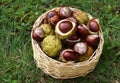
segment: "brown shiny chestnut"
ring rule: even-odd
[[[87,28],[87,25],[86,27],[83,23],[82,25],[78,25],[77,28],[78,33],[82,36],[85,36],[89,34],[89,32]]]
[[[81,55],[85,54],[87,52],[88,48],[88,47],[87,43],[83,42],[78,42],[80,43],[76,43],[74,46],[74,51],[80,54]]]
[[[60,20],[59,16],[57,12],[53,10],[54,11],[50,11],[47,15],[46,18],[46,22],[52,25],[54,25]]]
[[[70,8],[68,7],[61,7],[59,11],[59,15],[61,18],[65,18],[70,17],[72,16],[72,12]]]
[[[37,41],[42,41],[44,37],[44,33],[43,29],[39,27],[35,27],[32,31],[32,38]]]
[[[60,59],[64,62],[71,61],[75,62],[76,61],[78,57],[77,53],[76,53],[71,49],[66,49],[62,51],[60,55]]]
[[[85,41],[88,45],[93,46],[97,46],[99,44],[100,40],[99,36],[97,35],[88,35],[87,37],[86,35]]]
[[[90,31],[94,32],[98,32],[99,30],[99,25],[97,21],[96,20],[98,19],[93,19],[89,21],[87,25]]]
[[[66,33],[70,31],[72,28],[73,27],[71,22],[67,21],[64,21],[59,24],[59,29],[62,33]]]
[[[55,32],[56,36],[60,38],[61,39],[68,39],[73,33],[74,35],[74,31],[75,32],[77,28],[76,27],[76,23],[68,20],[69,19],[62,19],[64,20],[60,20],[56,25],[55,28]]]

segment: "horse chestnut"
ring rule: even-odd
[[[93,46],[97,46],[99,44],[100,40],[99,36],[97,35],[88,35],[87,37],[86,35],[85,41],[88,45]]]
[[[72,29],[72,23],[68,21],[64,21],[59,24],[59,28],[61,32],[66,33]]]
[[[39,27],[35,27],[32,32],[32,38],[37,41],[42,41],[44,37],[44,33],[43,29]]]
[[[59,14],[61,18],[65,18],[70,17],[72,16],[72,12],[70,8],[68,7],[61,7],[59,11]]]
[[[69,19],[62,19],[64,20],[60,20],[56,25],[55,28],[55,32],[57,36],[61,39],[65,39],[69,38],[73,33],[74,35],[74,33],[76,30],[76,23],[68,20]]]
[[[76,61],[78,57],[78,55],[71,49],[66,49],[62,51],[60,55],[60,59],[64,62],[71,61]]]
[[[80,54],[81,55],[85,54],[87,52],[88,48],[88,47],[87,43],[81,42],[77,43],[76,43],[74,47],[74,51]]]
[[[46,20],[46,22],[52,25],[54,25],[60,20],[59,16],[57,12],[53,10],[54,11],[50,11],[47,15]]]
[[[82,25],[78,25],[77,28],[78,33],[82,36],[85,36],[89,34],[89,32],[87,28],[87,25],[86,27],[83,23]]]
[[[98,19],[93,19],[89,21],[87,25],[90,30],[90,31],[94,32],[98,32],[99,28],[99,25],[97,21],[96,20]]]

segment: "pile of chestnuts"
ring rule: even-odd
[[[60,7],[60,9],[56,11],[57,10],[51,10],[51,11],[47,13],[46,18],[44,18],[42,24],[39,25],[41,26],[36,26],[32,31],[32,38],[39,43],[40,47],[43,51],[45,54],[54,59],[64,62],[72,61],[73,62],[79,62],[87,60],[90,58],[98,46],[100,39],[98,33],[100,29],[100,25],[99,24],[98,19],[94,18],[90,18],[88,14],[86,12],[79,10],[81,11],[72,11],[72,9],[68,7]]]

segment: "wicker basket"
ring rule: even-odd
[[[33,50],[33,54],[35,62],[37,66],[38,67],[47,74],[53,77],[53,78],[60,79],[77,78],[75,77],[83,76],[87,75],[89,72],[93,71],[95,67],[98,62],[101,55],[104,42],[103,36],[101,28],[100,27],[100,32],[99,30],[98,34],[100,38],[100,42],[98,46],[98,47],[93,54],[88,60],[81,62],[76,63],[68,62],[66,63],[58,61],[47,56],[42,50],[37,42],[38,41],[33,40],[31,36]],[[58,11],[59,9],[59,7],[55,7],[57,8],[54,8],[46,12],[39,17],[34,24],[33,28],[35,28],[35,27],[40,25],[43,20],[46,16],[49,11],[54,10]],[[72,11],[80,11],[80,10],[75,8],[71,8]],[[92,19],[92,16],[89,14],[88,14],[90,19]]]

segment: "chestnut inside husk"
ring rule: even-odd
[[[76,27],[76,23],[67,19],[63,19],[65,20],[61,20],[56,24],[55,28],[55,32],[57,36],[61,39],[66,39],[70,37],[76,30],[77,28]]]
[[[64,21],[59,24],[59,29],[62,33],[66,33],[72,29],[72,27],[73,27],[71,22],[67,21]]]

